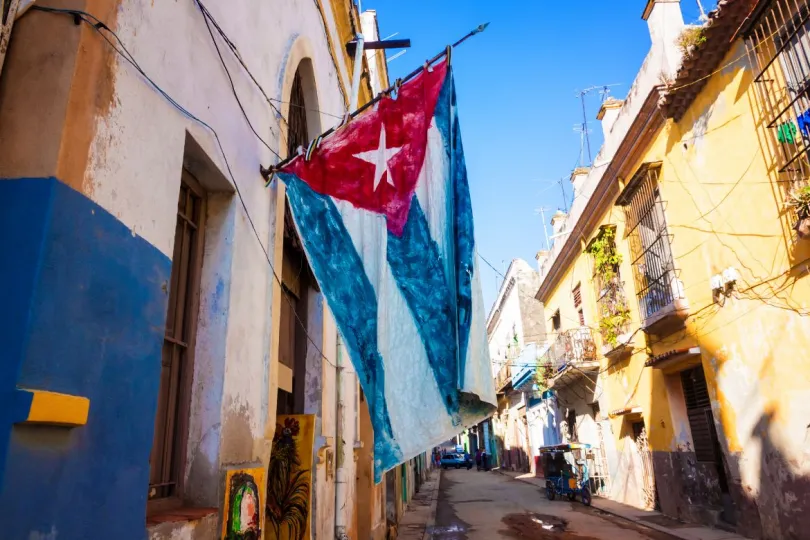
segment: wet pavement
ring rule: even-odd
[[[557,540],[672,540],[672,536],[640,526],[625,520],[575,502],[557,500],[548,501],[543,490],[535,486],[492,472],[481,472],[474,470],[442,470],[435,521],[427,537],[433,540],[492,540],[496,539]]]

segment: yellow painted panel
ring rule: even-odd
[[[293,370],[289,367],[283,364],[279,363],[278,368],[278,388],[286,392],[291,393],[293,392]]]
[[[88,398],[52,392],[37,390],[23,390],[33,394],[33,398],[27,419],[24,423],[30,423],[49,424],[69,426],[82,426],[87,424],[90,402]]]

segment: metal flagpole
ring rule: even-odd
[[[396,87],[401,85],[412,79],[420,73],[426,68],[436,63],[447,54],[447,47],[424,64],[402,78],[397,80],[395,84],[384,90],[368,102],[347,115],[349,119],[355,117],[382,99],[383,96],[391,93]],[[264,179],[268,180],[273,173],[289,163],[299,155],[296,154],[285,159],[276,164],[266,168],[260,165],[260,172]],[[469,38],[485,30],[489,23],[484,23],[473,30],[452,44],[449,48],[454,48],[458,46]],[[340,126],[335,126],[318,136],[322,139],[334,133]]]

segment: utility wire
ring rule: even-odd
[[[213,26],[231,51],[255,86],[257,87],[268,104],[275,112],[281,121],[287,124],[287,120],[279,109],[274,103],[283,104],[287,104],[294,107],[330,116],[337,119],[342,120],[343,116],[298,104],[270,97],[248,67],[235,44],[224,31],[210,12],[200,0],[193,0],[196,2],[206,18]]]
[[[249,118],[236,89],[234,81],[221,52],[219,45],[211,27],[212,22],[217,28],[221,36],[230,47],[233,46],[232,51],[235,51],[235,47],[211,17],[209,13],[199,0],[195,0],[199,7],[203,16],[210,37],[229,82],[231,90],[242,114],[249,128],[260,142],[274,155],[280,160],[283,158],[274,150],[256,130]],[[268,104],[281,115],[279,110],[270,102],[262,88],[255,79],[242,61],[238,52],[234,52],[236,57],[248,73],[249,77],[258,87],[267,100]]]
[[[111,47],[118,54],[137,70],[145,80],[175,108],[185,116],[208,129],[213,135],[220,151],[225,165],[248,221],[263,253],[275,280],[281,286],[282,282],[273,265],[269,254],[262,241],[229,163],[218,133],[211,125],[197,117],[176,101],[151,78],[147,75],[124,45],[116,33],[96,17],[84,11],[50,8],[34,5],[32,9],[41,11],[71,15],[86,23],[98,33]],[[294,309],[291,309],[296,319],[310,343],[324,360],[337,369],[343,369],[329,359],[323,352],[307,331],[306,326]],[[113,43],[102,30],[106,30],[120,44],[121,49]],[[293,308],[290,298],[283,294],[283,287],[281,287],[283,296]]]

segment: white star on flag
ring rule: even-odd
[[[377,149],[362,152],[354,155],[354,157],[375,165],[374,186],[373,188],[375,192],[383,176],[387,171],[387,183],[394,186],[391,170],[388,165],[389,160],[395,156],[403,147],[390,148],[386,148],[386,135],[384,123],[382,125],[379,144]]]

